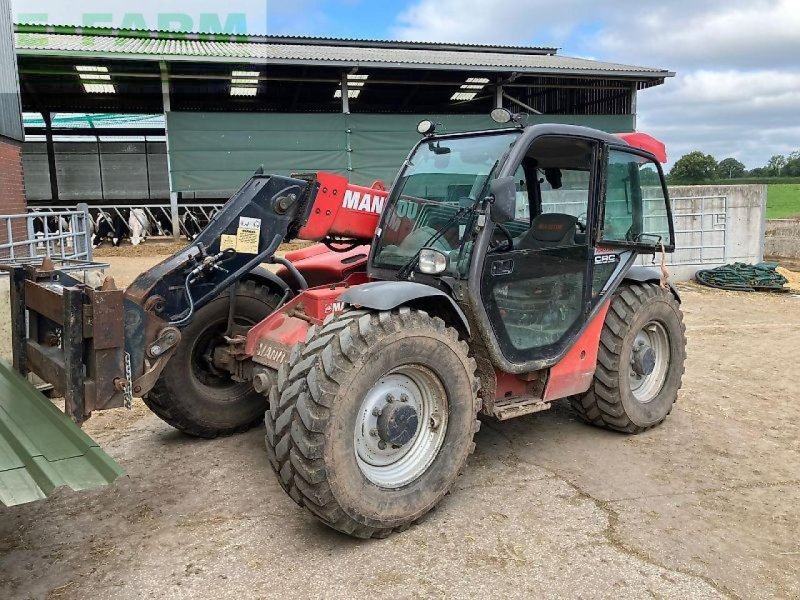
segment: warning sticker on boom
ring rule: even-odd
[[[237,252],[244,254],[258,254],[259,250],[260,233],[261,225],[261,219],[257,218],[244,217],[240,217],[239,222],[239,226],[236,237]]]
[[[259,250],[260,229],[238,227],[236,238],[236,252],[243,254],[258,254]]]
[[[239,224],[236,235],[228,234],[222,235],[220,239],[220,251],[233,250],[242,254],[259,254],[261,219],[245,217],[240,217]]]
[[[252,229],[261,230],[261,219],[257,218],[244,217],[240,217],[239,224],[239,229]]]
[[[227,250],[237,250],[237,238],[235,235],[231,235],[223,234],[220,239],[220,251],[223,252]]]

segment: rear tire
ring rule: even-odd
[[[348,311],[310,330],[304,344],[296,345],[288,364],[281,368],[270,395],[270,409],[265,416],[267,453],[284,491],[331,528],[359,538],[384,537],[406,528],[429,512],[448,492],[474,448],[473,438],[480,424],[475,418],[480,407],[475,361],[469,357],[467,345],[441,319],[405,307],[396,312]],[[418,406],[404,442],[386,444],[386,416],[399,408],[408,413],[408,406]]]
[[[592,386],[585,394],[571,397],[572,407],[584,421],[596,426],[633,434],[638,434],[661,423],[671,411],[681,387],[685,360],[685,327],[680,306],[672,293],[652,283],[624,284],[615,292],[601,333],[597,367]],[[649,346],[654,350],[648,368],[643,368],[636,358]]]
[[[250,383],[237,383],[224,374],[213,372],[204,356],[215,343],[222,343],[221,335],[226,329],[229,305],[228,294],[223,293],[196,312],[190,324],[183,330],[180,344],[151,391],[142,400],[160,418],[176,429],[194,437],[209,438],[246,431],[261,421],[267,402],[263,395],[256,393]],[[236,285],[236,324],[250,326],[255,325],[274,311],[281,297],[268,288],[253,281],[243,281]]]

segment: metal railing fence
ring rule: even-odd
[[[88,207],[83,203],[74,210],[66,210],[62,208],[55,210],[34,211],[24,214],[0,215],[0,230],[2,234],[0,241],[0,261],[16,263],[47,256],[64,261],[92,261],[92,252],[89,222],[90,218]]]

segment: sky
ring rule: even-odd
[[[132,14],[132,3],[110,0],[80,0],[80,13],[62,0],[12,0],[16,20],[65,24],[144,25],[152,29],[171,21],[195,29],[216,21],[252,33],[497,44],[556,46],[563,55],[670,69],[678,74],[664,85],[639,93],[638,128],[665,141],[672,160],[696,149],[713,155],[719,160],[732,156],[751,168],[763,166],[773,154],[787,154],[800,148],[800,0],[672,0],[657,3],[638,0],[407,0],[226,0],[224,13],[219,13],[220,0],[138,0],[135,5],[139,12]]]

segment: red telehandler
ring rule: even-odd
[[[685,336],[678,293],[662,279],[662,272],[636,264],[638,256],[674,251],[672,216],[662,169],[664,146],[644,134],[611,134],[569,125],[525,125],[522,118],[497,109],[492,118],[509,126],[485,131],[437,135],[433,122],[420,122],[421,140],[409,155],[390,191],[349,185],[343,177],[327,174],[286,177],[256,174],[232,198],[190,246],[141,275],[124,293],[108,282],[100,289],[86,288],[62,272],[18,269],[13,274],[14,365],[22,372],[33,371],[65,395],[67,413],[80,424],[94,411],[127,405],[138,396],[165,422],[193,436],[210,437],[243,431],[265,419],[267,454],[282,486],[293,499],[331,527],[357,537],[382,537],[406,528],[431,510],[446,495],[473,449],[480,416],[502,420],[547,409],[553,400],[568,399],[582,419],[594,425],[636,434],[661,423],[670,412],[682,382]],[[280,258],[275,255],[281,243],[295,239],[323,242]],[[281,265],[275,274],[264,263]]]

